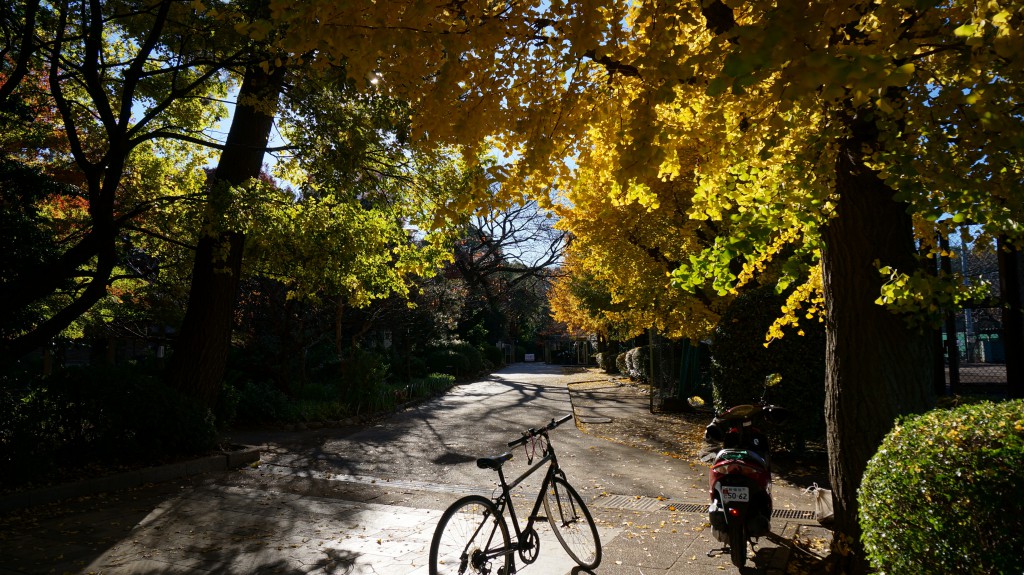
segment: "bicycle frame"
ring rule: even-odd
[[[556,475],[564,475],[558,466],[554,450],[545,432],[537,435],[543,437],[546,448],[541,459],[525,472],[510,483],[506,482],[503,470],[499,467],[498,472],[501,494],[494,501],[499,513],[504,514],[506,506],[511,519],[515,537],[515,543],[507,548],[497,548],[487,554],[487,558],[491,559],[515,553],[524,548],[528,540],[523,538],[523,533],[531,533],[548,488]],[[511,491],[549,462],[549,465],[533,508],[527,519],[525,529],[521,529],[514,507],[511,496]]]

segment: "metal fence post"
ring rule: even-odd
[[[1005,245],[1005,239],[1000,237],[997,242],[997,248],[999,263],[1000,290],[1002,298],[1002,322],[1005,352],[1006,373],[1008,396],[1017,398],[1024,397],[1024,344],[1024,305],[1022,305],[1022,287],[1021,274],[1023,266],[1021,264],[1021,252],[1011,246]]]

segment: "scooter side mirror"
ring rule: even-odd
[[[764,419],[768,422],[774,424],[780,424],[786,421],[789,417],[789,411],[785,408],[777,406],[766,406],[763,411]]]

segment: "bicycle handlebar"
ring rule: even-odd
[[[515,440],[508,442],[508,447],[515,447],[523,444],[531,438],[544,433],[557,427],[563,423],[573,418],[573,414],[568,414],[557,420],[552,418],[551,422],[543,426],[539,429],[531,428],[524,432],[523,431],[523,436]]]

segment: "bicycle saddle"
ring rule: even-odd
[[[477,458],[477,466],[482,469],[499,470],[503,464],[513,458],[513,452],[506,452],[500,455],[492,457]]]

